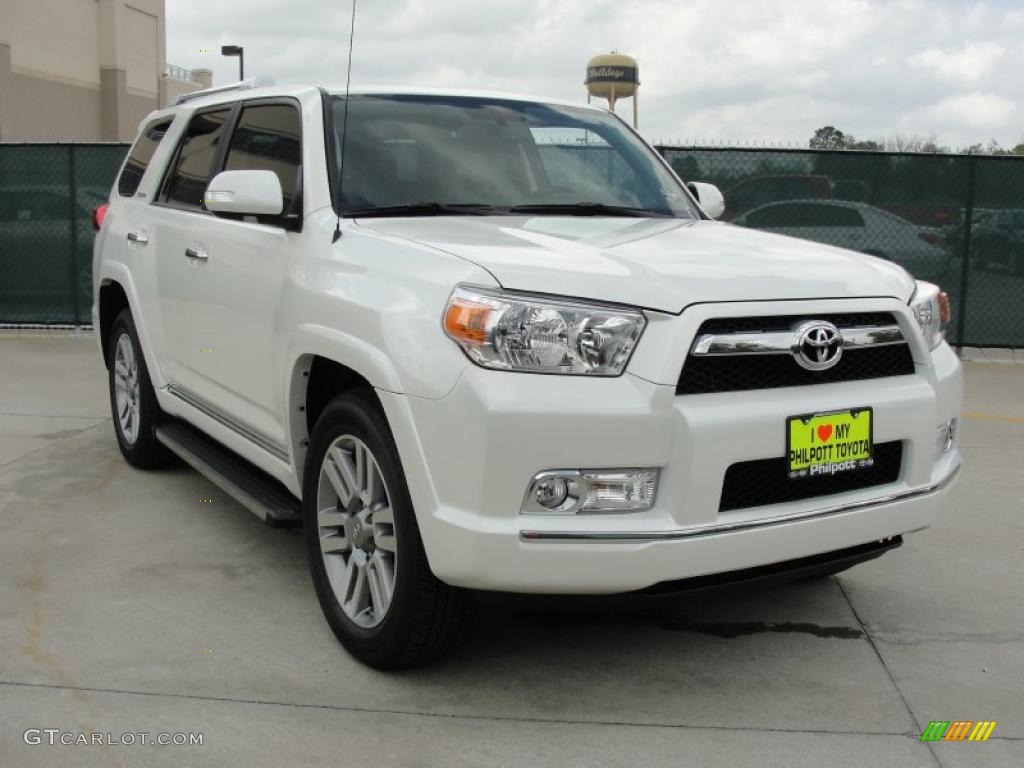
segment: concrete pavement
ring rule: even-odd
[[[1024,764],[1024,615],[1020,593],[1024,570],[1024,368],[971,362],[962,439],[966,455],[958,511],[927,531],[909,536],[903,548],[834,578],[725,598],[685,602],[656,613],[603,615],[516,611],[485,604],[460,649],[431,668],[387,676],[350,660],[327,629],[314,598],[298,532],[270,529],[188,468],[142,473],[124,464],[114,441],[101,362],[91,339],[0,334],[0,649],[0,766],[361,765],[450,766],[823,766],[994,766]],[[28,728],[55,728],[74,733],[203,732],[202,746],[28,746],[22,736]],[[918,737],[928,720],[998,720],[992,739],[984,744],[921,744]]]

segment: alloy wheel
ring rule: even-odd
[[[368,446],[356,436],[346,434],[335,439],[327,449],[320,470],[317,492],[317,523],[321,553],[329,583],[345,615],[358,626],[368,629],[379,625],[386,617],[394,592],[397,567],[397,541],[391,500],[377,461]]]
[[[139,435],[140,405],[140,389],[138,363],[130,335],[124,331],[119,337],[115,348],[114,365],[114,378],[116,414],[122,436],[129,445],[134,445]]]

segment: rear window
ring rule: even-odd
[[[162,200],[173,205],[201,210],[203,197],[217,156],[218,146],[223,137],[230,110],[223,108],[194,115],[179,145],[172,169],[165,184]]]
[[[152,122],[144,128],[133,146],[122,172],[118,180],[118,193],[122,196],[133,196],[137,190],[156,149],[172,122],[172,118],[163,118]]]

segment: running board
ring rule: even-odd
[[[171,451],[266,523],[276,526],[301,525],[301,503],[279,482],[249,462],[238,456],[216,441],[181,421],[171,421],[155,428],[155,437]]]

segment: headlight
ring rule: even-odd
[[[945,336],[945,331],[950,319],[950,308],[948,295],[933,284],[917,280],[917,287],[914,295],[910,303],[911,308],[930,349],[935,349]]]
[[[452,294],[444,315],[444,329],[448,336],[458,343],[473,362],[486,368],[544,373],[616,376],[622,373],[645,326],[645,319],[641,311],[579,302],[569,299],[554,299],[510,293],[494,289],[460,286]]]

